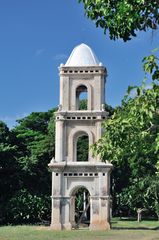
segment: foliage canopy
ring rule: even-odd
[[[104,34],[108,30],[110,38],[111,39],[115,40],[119,38],[123,39],[125,41],[129,40],[136,35],[136,31],[145,31],[149,29],[156,29],[159,24],[159,0],[150,1],[152,0],[117,0],[119,1],[113,0],[79,0],[79,2],[83,2],[85,10],[86,16],[95,22],[97,27],[100,27],[104,29]]]
[[[152,79],[150,87],[147,89],[146,78],[143,82],[141,86],[128,87],[127,93],[122,102],[122,106],[116,108],[111,118],[104,122],[103,126],[104,130],[103,137],[92,147],[95,154],[100,155],[103,161],[107,160],[112,162],[115,167],[113,174],[114,195],[119,199],[118,205],[123,204],[127,205],[130,209],[141,208],[157,209],[154,204],[159,201],[159,196],[158,187],[155,191],[155,184],[159,178],[159,90],[158,57],[151,55],[143,59],[145,75],[145,79],[149,73]],[[153,193],[149,194],[150,190],[154,189]]]

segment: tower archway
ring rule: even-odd
[[[77,80],[77,82],[74,82],[71,88],[72,88],[72,94],[70,96],[70,102],[71,110],[77,111],[82,110],[91,110],[92,108],[93,101],[92,94],[92,87],[90,83],[89,83],[85,80],[83,80],[80,84]],[[83,99],[86,99],[86,104],[84,105],[88,106],[84,108],[86,109],[80,109],[79,101]]]
[[[88,227],[90,224],[90,193],[86,187],[81,185],[74,188],[71,192],[70,201],[71,199],[70,216],[70,221],[73,228],[79,228],[80,226],[84,227]]]
[[[87,161],[91,161],[91,152],[89,150],[89,146],[93,144],[94,141],[93,134],[91,131],[84,127],[83,126],[83,130],[80,129],[82,128],[75,127],[71,132],[70,134],[68,143],[69,147],[69,151],[70,155],[69,154],[69,159],[75,162],[80,161],[82,161],[82,156],[81,158],[78,158],[80,153],[81,155],[83,151],[84,150],[88,150],[86,151],[87,159],[88,160],[86,160],[86,156],[85,159],[83,161]],[[79,140],[84,140],[86,144],[85,146],[84,144],[84,149],[79,150],[80,145],[78,145],[78,140],[81,141]],[[84,142],[82,141],[82,145]]]
[[[77,162],[79,162],[84,161],[84,162],[88,161],[89,157],[89,138],[87,134],[83,134],[77,138],[76,145],[76,158]]]
[[[76,90],[76,110],[87,110],[88,108],[88,91],[86,86],[85,85],[81,85],[77,87]],[[81,104],[82,103],[84,104]]]

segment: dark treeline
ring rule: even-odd
[[[0,121],[0,224],[8,224],[31,223],[41,222],[45,221],[49,222],[51,213],[51,174],[49,171],[48,164],[55,155],[55,119],[54,112],[58,110],[55,108],[46,112],[34,112],[24,118],[17,121],[17,126],[10,130],[4,122]],[[85,143],[85,139],[79,143],[78,158],[82,160],[81,154],[88,155],[88,147]],[[82,100],[80,104],[82,109],[85,109],[86,105],[86,101]],[[106,106],[111,115],[113,110],[110,106]]]
[[[55,155],[55,118],[54,113],[57,109],[56,108],[47,112],[33,112],[28,116],[20,120],[17,120],[17,126],[10,130],[4,122],[0,121],[0,224],[16,224],[50,222],[51,208],[51,201],[50,197],[51,193],[51,174],[49,171],[48,164]],[[129,152],[127,156],[117,163],[114,160],[114,169],[112,173],[112,184],[113,210],[113,215],[119,216],[124,209],[128,210],[130,214],[134,214],[136,208],[149,206],[149,211],[156,216],[156,198],[153,198],[151,194],[145,197],[145,185],[150,186],[149,183],[155,175],[155,169],[153,166],[154,159],[149,166],[149,164],[146,165],[139,161],[135,163],[128,158]],[[80,139],[77,151],[78,157],[79,160],[88,155],[88,144],[86,144],[86,139]],[[132,175],[137,176],[144,166],[145,178],[143,173],[142,181],[140,186],[140,181],[137,182],[139,185],[135,185],[133,181],[131,183]],[[114,111],[114,109],[106,105],[106,109],[111,117]],[[150,172],[150,166],[152,166],[151,171],[151,179],[147,179],[146,172]],[[82,109],[84,109],[85,102],[84,99],[81,103]],[[158,185],[154,183],[154,188],[158,187]],[[130,194],[133,198],[131,202]],[[156,193],[158,194],[158,189],[156,189]],[[136,201],[134,196],[136,196]]]
[[[4,122],[0,122],[0,224],[15,223],[13,224],[22,223],[33,223],[39,221],[50,219],[50,206],[51,184],[51,175],[48,170],[48,164],[50,159],[54,156],[55,144],[55,130],[54,113],[56,109],[46,112],[34,112],[22,119],[17,121],[18,125],[10,131]]]

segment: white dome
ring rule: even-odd
[[[66,66],[99,66],[100,64],[99,60],[98,59],[90,47],[85,44],[82,43],[74,48],[72,52],[65,65]]]

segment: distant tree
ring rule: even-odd
[[[146,31],[149,29],[157,29],[159,22],[159,0],[150,1],[152,0],[122,0],[118,1],[110,0],[79,0],[79,2],[83,2],[85,10],[86,16],[92,20],[96,23],[96,27],[100,27],[104,29],[104,33],[108,32],[111,39],[115,40],[119,38],[123,39],[124,41],[128,41],[137,34],[137,31]]]
[[[87,99],[82,99],[81,101],[80,99],[79,110],[87,110]]]
[[[157,176],[152,177],[152,176],[148,179],[149,185],[147,191],[147,196],[149,196],[151,198],[152,202],[152,208],[154,209],[159,221],[159,174],[155,175]]]
[[[49,174],[48,164],[51,159],[54,155],[55,147],[55,130],[54,113],[56,109],[46,112],[36,112],[32,113],[28,116],[18,121],[19,124],[10,132],[16,137],[17,144],[16,149],[18,156],[16,159],[16,164],[21,167],[19,172],[16,171],[20,180],[20,187],[14,186],[14,193],[10,196],[7,207],[8,208],[7,215],[7,221],[11,223],[31,223],[44,220],[50,220],[50,210],[51,178],[51,174]],[[12,165],[10,162],[10,168]]]
[[[77,161],[88,161],[89,159],[88,160],[89,145],[89,140],[87,135],[82,135],[84,136],[79,137],[77,143]]]
[[[2,222],[6,223],[7,219],[7,215],[8,207],[7,209],[8,202],[9,200],[20,187],[21,184],[20,179],[20,167],[17,160],[18,156],[19,156],[17,150],[18,149],[16,136],[10,131],[6,124],[1,121],[0,122],[0,225]]]
[[[35,193],[29,191],[29,189],[22,188],[14,194],[14,196],[10,199],[8,207],[8,212],[9,216],[8,217],[9,223],[15,224],[34,223],[40,222],[42,223],[49,222],[51,209],[50,211],[50,196],[45,193],[46,194],[33,194]]]
[[[10,131],[4,122],[0,122],[0,223],[12,223],[16,224],[21,223],[33,223],[44,220],[50,221],[51,208],[50,204],[51,184],[51,175],[49,172],[48,163],[50,162],[51,158],[55,156],[55,116],[54,112],[58,110],[56,108],[47,112],[34,112],[22,119],[18,120],[17,119],[18,125]],[[88,158],[88,139],[83,138],[79,143],[79,148],[78,155],[81,160]],[[85,99],[81,104],[85,105]]]
[[[105,103],[105,112],[106,110],[109,114],[109,117],[113,115],[114,111],[114,108],[111,106]]]
[[[115,201],[119,205],[121,200],[132,209],[139,207],[142,208],[150,205],[151,200],[147,195],[147,190],[150,185],[150,181],[145,180],[149,177],[149,179],[156,176],[158,170],[159,160],[158,156],[159,152],[159,86],[158,82],[159,78],[159,71],[158,58],[151,54],[151,56],[144,58],[144,69],[146,73],[150,73],[152,78],[152,84],[150,89],[146,88],[145,82],[139,87],[129,87],[127,95],[123,99],[121,107],[116,108],[112,117],[104,123],[104,133],[102,138],[93,146],[94,154],[99,154],[104,161],[107,160],[114,164],[113,179],[113,193]],[[130,93],[132,90],[136,92],[136,96],[132,97]],[[150,201],[148,205],[146,201]]]

